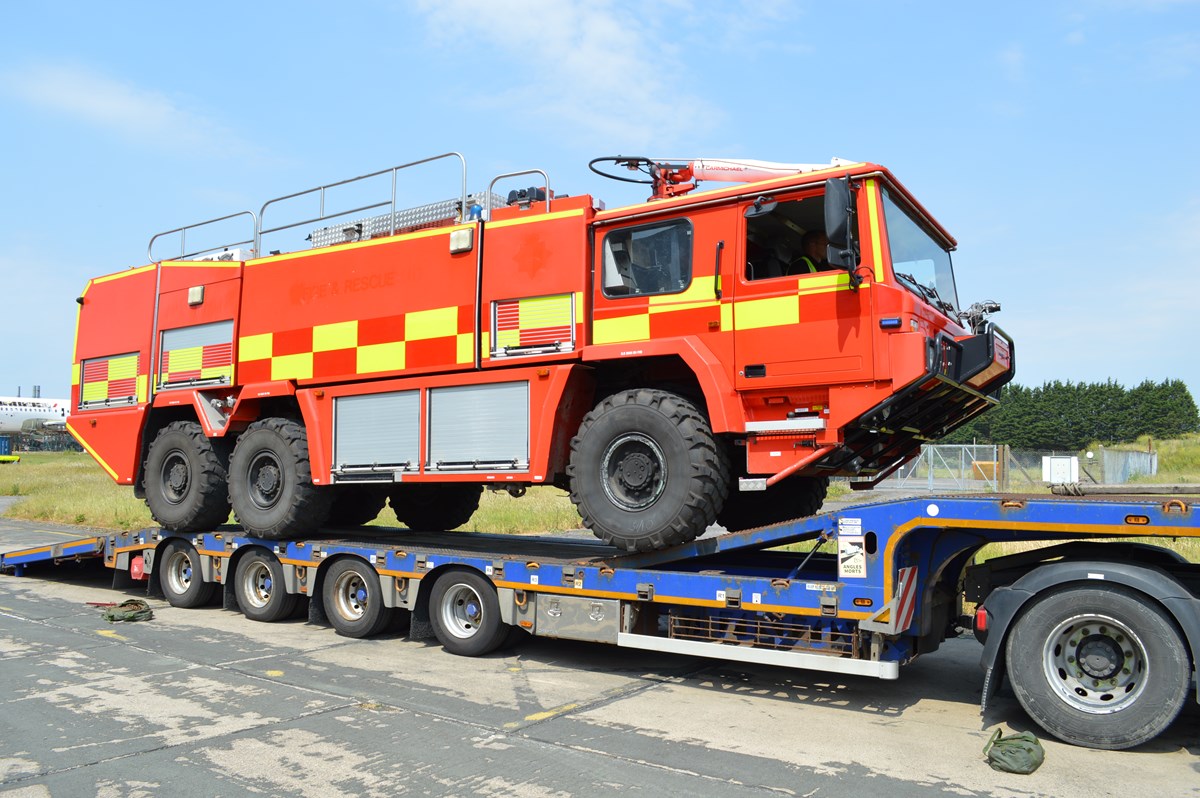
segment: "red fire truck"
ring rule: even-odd
[[[599,174],[651,185],[648,201],[610,211],[590,195],[555,195],[542,170],[499,175],[484,193],[468,194],[465,159],[452,152],[269,201],[262,208],[169,231],[152,238],[148,265],[92,279],[80,298],[69,429],[114,479],[144,496],[158,524],[177,533],[210,529],[233,514],[248,532],[270,540],[302,536],[325,526],[361,526],[390,504],[399,521],[412,529],[449,530],[469,520],[485,487],[520,492],[548,483],[569,490],[585,525],[601,539],[633,552],[690,541],[715,521],[737,530],[810,514],[820,508],[830,476],[855,477],[855,487],[870,487],[914,456],[922,442],[940,437],[991,406],[1013,372],[1013,341],[987,319],[996,303],[959,306],[950,258],[956,242],[884,167],[869,163],[791,164],[603,158],[590,165]],[[456,198],[406,209],[396,206],[396,177],[403,170],[446,159],[462,173]],[[391,178],[392,200],[326,213],[326,192],[351,182]],[[245,218],[253,229],[246,239],[199,252],[186,252],[186,236],[198,228]],[[262,255],[264,235],[325,222],[310,233],[311,248]],[[301,222],[275,224],[281,203],[298,198],[319,200],[319,213]],[[543,185],[496,195],[496,184],[530,175]],[[168,235],[180,238],[178,257],[156,259],[154,245]],[[701,179],[734,184],[704,192],[694,190]]]

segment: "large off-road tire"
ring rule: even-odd
[[[237,566],[235,578],[235,592],[239,607],[244,615],[251,620],[266,622],[274,622],[291,616],[301,596],[287,592],[285,588],[283,568],[277,557],[263,550],[252,550],[243,555]]]
[[[388,627],[393,618],[393,611],[383,604],[383,592],[378,573],[366,562],[353,556],[333,562],[324,577],[322,592],[325,614],[338,634],[356,639],[370,637],[379,633]]]
[[[468,522],[478,508],[483,489],[482,485],[470,483],[415,483],[398,485],[392,488],[390,495],[392,508],[399,522],[414,531],[450,531]]]
[[[334,527],[355,527],[364,525],[375,519],[386,504],[388,496],[387,488],[371,485],[342,485],[331,488],[333,496],[327,524]]]
[[[728,491],[729,463],[720,450],[707,420],[691,402],[675,394],[656,389],[634,389],[608,396],[586,415],[571,443],[571,456],[567,472],[570,478],[570,496],[585,524],[600,539],[626,551],[649,551],[687,542],[701,535],[721,510]]]
[[[207,438],[197,422],[175,421],[162,428],[151,443],[144,469],[143,483],[146,495],[146,502],[155,521],[165,529],[178,532],[193,532],[206,530],[223,523],[229,518],[230,506],[227,483],[228,445],[224,440]]]
[[[829,481],[827,477],[813,477],[793,476],[771,486],[765,491],[738,491],[736,483],[731,486],[729,495],[722,510],[717,517],[717,522],[731,532],[754,528],[812,515],[819,511],[827,493]]]
[[[172,606],[182,608],[195,608],[208,604],[213,597],[217,586],[215,582],[204,582],[201,577],[199,555],[194,547],[186,541],[175,539],[166,544],[157,560],[155,569],[159,576],[161,588],[166,599]]]
[[[1051,734],[1065,742],[1094,748],[1120,750],[1148,741],[1167,728],[1179,714],[1189,691],[1191,666],[1187,649],[1175,623],[1156,602],[1130,589],[1115,585],[1090,585],[1061,588],[1043,596],[1019,617],[1006,644],[1007,672],[1017,698],[1030,717]]]
[[[332,495],[329,490],[315,486],[312,481],[307,438],[303,425],[297,421],[281,418],[268,418],[253,423],[240,435],[229,462],[229,492],[233,510],[238,521],[250,534],[273,540],[306,535],[319,529],[328,517]]]
[[[433,586],[430,601],[429,616],[436,637],[450,653],[465,656],[479,656],[494,651],[507,640],[510,627],[501,620],[498,596],[494,585],[476,571],[456,569],[441,574]]]

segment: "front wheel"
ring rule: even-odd
[[[600,539],[627,551],[649,551],[687,542],[702,534],[721,510],[729,488],[729,463],[722,455],[707,420],[691,402],[673,393],[652,389],[622,391],[606,398],[586,415],[571,443],[569,474],[572,498],[585,524]]]
[[[463,570],[450,570],[438,577],[431,594],[430,618],[436,637],[450,653],[466,656],[478,656],[492,652],[506,641],[510,626],[501,621],[499,603],[495,586],[478,572]]]
[[[1191,667],[1187,651],[1176,625],[1154,601],[1125,587],[1109,585],[1065,588],[1047,594],[1020,616],[1006,644],[1007,672],[1020,705],[1045,730],[1065,742],[1095,748],[1117,750],[1133,747],[1154,738],[1172,723],[1181,710],[1188,692]]]

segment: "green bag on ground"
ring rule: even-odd
[[[994,770],[1023,774],[1033,773],[1044,761],[1045,752],[1038,739],[1031,733],[1025,732],[1003,737],[1000,729],[997,729],[983,749],[989,764]]]
[[[147,602],[137,599],[130,599],[106,610],[103,616],[107,622],[128,622],[148,620],[153,618],[153,613]]]

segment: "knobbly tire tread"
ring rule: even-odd
[[[676,394],[658,389],[643,388],[622,391],[606,397],[586,415],[571,442],[571,456],[567,471],[570,481],[570,496],[587,528],[601,540],[629,552],[658,550],[688,542],[699,536],[715,521],[729,491],[730,473],[729,461],[705,417],[692,402]],[[667,463],[671,473],[682,467],[688,474],[689,484],[683,498],[669,519],[649,532],[636,536],[621,533],[617,523],[607,524],[598,516],[614,512],[635,515],[608,502],[600,483],[599,460],[608,442],[602,440],[596,448],[594,463],[581,464],[580,460],[588,455],[580,451],[596,444],[588,439],[598,425],[628,408],[634,408],[636,416],[645,411],[656,412],[677,432],[686,451],[686,463]],[[648,434],[645,428],[629,423],[627,430]],[[669,462],[672,455],[664,453]],[[661,446],[667,442],[655,440]]]
[[[300,537],[317,531],[325,524],[333,498],[330,491],[313,484],[307,434],[302,423],[287,418],[271,417],[254,422],[240,435],[230,460],[229,490],[235,516],[240,524],[251,534],[269,540],[277,540]],[[292,500],[264,511],[251,507],[251,512],[261,513],[265,516],[263,524],[247,522],[238,511],[239,502],[251,503],[248,497],[243,496],[245,474],[241,458],[245,456],[249,462],[256,453],[249,450],[252,434],[266,429],[274,434],[282,443],[294,472],[290,481]],[[283,462],[284,471],[288,471],[289,463]]]
[[[333,492],[330,509],[326,524],[333,527],[356,527],[365,525],[376,518],[386,505],[388,496],[386,489],[367,485],[343,485],[330,488]]]
[[[146,502],[154,521],[167,530],[184,533],[202,531],[224,523],[229,518],[230,506],[227,483],[230,448],[225,439],[207,439],[198,423],[193,421],[174,421],[160,429],[148,450],[143,472],[143,487],[146,493]],[[164,506],[156,507],[160,486],[156,484],[162,465],[155,460],[171,448],[169,438],[183,435],[181,443],[192,448],[191,454],[198,458],[194,465],[199,469],[192,477],[193,492],[184,508],[177,514],[166,514],[166,510],[179,508],[163,499]]]
[[[827,494],[829,482],[827,477],[793,476],[770,487],[765,491],[740,492],[734,482],[724,506],[716,521],[731,532],[754,528],[813,515],[819,511]]]
[[[484,486],[474,483],[411,483],[395,486],[391,492],[391,506],[399,522],[409,529],[415,531],[449,531],[466,524],[478,509]]]
[[[1066,742],[1098,749],[1123,750],[1148,742],[1172,724],[1184,706],[1191,689],[1191,662],[1182,636],[1167,613],[1144,595],[1119,585],[1092,585],[1061,588],[1038,598],[1016,619],[1005,646],[1009,681],[1018,700],[1029,716],[1050,734]],[[1149,671],[1155,674],[1135,703],[1108,715],[1091,715],[1064,703],[1048,684],[1042,666],[1043,638],[1068,614],[1086,612],[1105,613],[1139,634],[1145,644]]]

